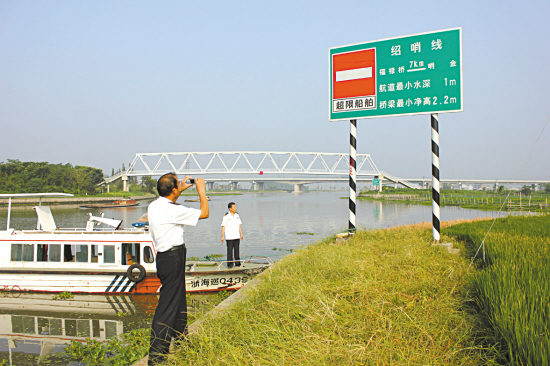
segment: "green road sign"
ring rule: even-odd
[[[373,184],[375,186],[376,186],[380,185],[380,180],[378,179],[373,179],[372,185]]]
[[[330,121],[380,117],[453,112],[463,111],[462,48],[462,39],[461,28],[451,29],[333,48],[329,49],[330,67],[330,110],[329,117]]]

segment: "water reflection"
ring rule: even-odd
[[[82,342],[89,338],[102,342],[121,335],[135,329],[149,328],[158,300],[158,295],[142,295],[114,296],[75,294],[74,298],[66,300],[54,300],[50,294],[11,292],[0,294],[0,363],[5,359],[12,365],[36,365],[47,359],[48,365],[67,365],[67,359],[54,354],[63,351],[73,340]],[[188,310],[190,323],[222,301],[218,295],[209,293],[188,295]]]
[[[63,358],[54,354],[61,351],[74,340],[83,341],[89,338],[99,341],[104,341],[117,336],[132,329],[147,327],[157,302],[157,296],[114,296],[92,295],[76,295],[70,300],[53,300],[52,294],[18,293],[4,293],[0,299],[0,359],[7,359],[10,365],[26,365],[37,364],[48,356],[48,364],[68,364]]]

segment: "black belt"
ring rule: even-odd
[[[165,251],[159,252],[158,253],[158,254],[171,252],[172,251],[176,251],[181,250],[186,248],[185,244],[183,244],[181,245],[173,246],[172,248]]]
[[[183,244],[181,245],[173,246],[172,248],[167,251],[175,251],[180,250],[185,248],[185,244]]]

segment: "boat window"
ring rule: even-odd
[[[77,262],[81,263],[88,262],[88,252],[89,250],[88,245],[64,245],[64,262]]]
[[[34,244],[11,244],[11,261],[15,261],[34,262]]]
[[[62,319],[50,319],[49,335],[51,336],[54,335],[63,335],[63,330]]]
[[[91,263],[98,263],[98,245],[91,245]]]
[[[64,262],[74,262],[74,245],[66,245],[68,244],[64,245]]]
[[[108,339],[117,336],[117,323],[113,321],[105,321],[105,338]]]
[[[89,338],[90,336],[90,324],[89,320],[77,320],[77,337],[84,338]]]
[[[65,335],[69,337],[76,337],[77,333],[77,326],[76,319],[65,319]]]
[[[35,334],[35,317],[31,316],[18,316],[12,315],[11,319],[12,321],[12,333],[16,333]]]
[[[89,251],[88,245],[75,245],[76,249],[75,254],[76,252],[76,262],[88,262],[88,249]]]
[[[121,247],[122,252],[121,253],[121,259],[122,265],[131,265],[135,263],[140,264],[140,243],[123,243]]]
[[[154,263],[154,257],[151,248],[147,246],[145,246],[143,252],[144,262],[147,263]]]
[[[49,319],[47,318],[37,317],[37,326],[38,330],[37,334],[49,334]]]
[[[115,246],[113,245],[104,245],[103,248],[103,263],[115,263]]]
[[[57,244],[37,244],[37,262],[59,262],[61,258],[61,245]]]

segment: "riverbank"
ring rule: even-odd
[[[499,356],[492,346],[487,347],[488,335],[480,326],[481,321],[474,311],[468,284],[467,269],[469,262],[463,255],[454,255],[437,246],[432,246],[431,225],[425,223],[398,228],[369,231],[360,231],[350,240],[337,244],[333,237],[302,249],[276,263],[271,270],[262,275],[255,287],[248,290],[248,295],[221,312],[221,316],[204,318],[188,345],[178,345],[170,358],[170,364],[298,364],[302,365],[357,364],[486,364],[495,360]],[[462,253],[465,248],[457,244]],[[452,223],[443,223],[444,228]]]
[[[122,200],[128,197],[120,196],[109,196],[105,197],[87,196],[81,197],[74,197],[52,198],[42,198],[40,203],[50,205],[72,205],[76,204],[99,203],[112,203],[116,200]],[[18,198],[16,199],[12,199],[11,206],[30,206],[39,205],[40,199],[36,198]],[[137,196],[130,196],[137,201],[150,200],[157,198],[152,194]],[[7,199],[0,199],[0,207],[7,207],[9,200]]]
[[[525,197],[506,197],[483,195],[479,194],[470,196],[466,194],[458,195],[447,195],[442,194],[440,197],[440,207],[458,207],[466,209],[472,209],[484,211],[521,211],[546,213],[550,212],[550,207],[548,203],[548,197],[541,195],[532,200],[531,196]],[[357,200],[383,201],[387,201],[428,206],[432,206],[432,199],[431,195],[425,194],[419,194],[415,195],[409,194],[358,194]],[[342,197],[347,199],[349,197]]]

